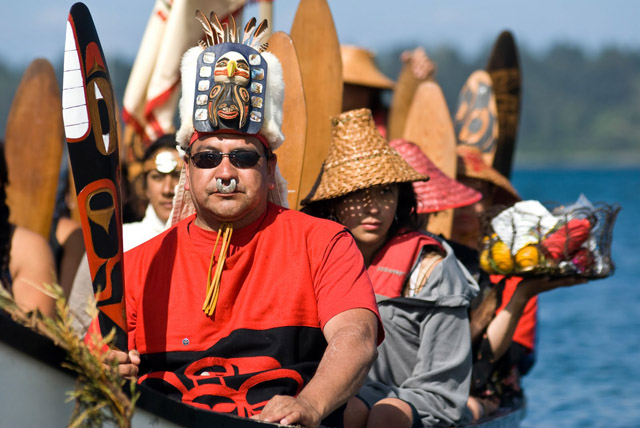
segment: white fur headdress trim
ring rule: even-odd
[[[267,78],[265,92],[265,103],[263,124],[259,132],[267,141],[272,151],[281,146],[284,140],[284,136],[281,131],[282,123],[282,113],[284,97],[284,85],[282,67],[277,57],[269,52],[263,52],[262,56],[267,63]],[[176,136],[177,141],[183,149],[187,150],[191,137],[194,133],[193,118],[193,103],[195,95],[197,59],[204,49],[200,45],[187,50],[182,59],[181,69],[182,83],[182,94],[179,104],[180,117],[181,125]]]

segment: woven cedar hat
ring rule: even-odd
[[[457,145],[457,174],[458,178],[465,177],[482,180],[490,183],[494,185],[494,203],[504,204],[509,205],[521,200],[517,192],[508,179],[486,163],[482,158],[482,154],[480,150],[474,147],[465,145]]]
[[[378,88],[383,89],[392,89],[394,86],[394,82],[383,74],[376,66],[374,60],[374,54],[367,50],[359,47],[347,45],[341,45],[341,51],[343,75],[344,83]]]
[[[424,153],[418,146],[404,139],[395,139],[388,144],[397,150],[410,166],[420,173],[429,176],[429,182],[414,182],[413,186],[417,200],[417,210],[418,214],[431,213],[469,205],[479,201],[482,197],[481,193],[462,184],[446,176]]]
[[[418,173],[398,154],[378,132],[369,109],[356,109],[332,118],[332,139],[328,153],[317,181],[310,193],[301,204],[305,205],[311,202],[331,199],[345,195],[349,193],[379,185],[427,180],[427,176]]]

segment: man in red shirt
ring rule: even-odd
[[[313,427],[322,422],[341,425],[341,406],[358,391],[377,353],[375,345],[383,339],[375,299],[360,253],[350,234],[340,225],[304,215],[275,204],[287,199],[273,152],[283,141],[281,126],[283,89],[280,64],[275,56],[263,52],[257,29],[248,44],[216,42],[241,39],[226,33],[228,26],[215,36],[207,37],[207,47],[196,46],[185,53],[182,68],[181,126],[176,138],[185,152],[184,191],[191,199],[196,213],[176,222],[183,208],[174,212],[174,225],[164,233],[124,254],[129,353],[113,352],[123,374],[138,377],[139,382],[193,406],[283,424],[300,424]]]

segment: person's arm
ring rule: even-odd
[[[493,355],[494,360],[500,359],[508,349],[512,342],[514,333],[526,305],[529,300],[540,293],[561,287],[567,287],[587,282],[584,279],[566,278],[551,280],[547,278],[524,278],[517,286],[511,298],[505,308],[496,315],[487,328],[487,336]]]
[[[12,278],[12,289],[15,300],[19,307],[26,311],[37,309],[43,314],[51,317],[55,315],[55,300],[41,290],[42,284],[51,284],[56,282],[54,259],[50,247],[44,238],[36,233],[21,227],[17,227],[13,235],[10,254],[9,268]]]
[[[62,258],[60,262],[59,282],[66,297],[69,301],[75,276],[81,263],[85,253],[84,241],[82,231],[80,224],[69,218],[63,217],[59,219],[56,234],[56,238],[62,248]]]
[[[323,331],[328,344],[315,375],[297,397],[283,396],[275,396],[265,406],[261,414],[253,418],[287,425],[296,423],[309,427],[318,426],[323,419],[353,396],[361,387],[371,366],[377,355],[376,341],[378,321],[376,315],[368,309],[350,309],[335,316],[326,323]]]

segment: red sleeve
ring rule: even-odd
[[[535,340],[537,320],[537,307],[538,297],[536,296],[529,300],[525,307],[514,332],[513,341],[518,343],[526,347],[532,351],[535,349]],[[506,281],[502,297],[502,305],[497,309],[496,313],[499,313],[507,304],[511,298],[518,284],[523,279],[520,277],[510,277]]]
[[[383,341],[384,331],[380,318],[371,282],[365,268],[363,258],[352,237],[347,231],[336,234],[329,244],[324,254],[322,262],[316,275],[314,287],[318,304],[318,317],[322,328],[333,317],[338,314],[351,309],[362,308],[370,310],[375,313],[378,320],[378,345]]]
[[[138,253],[133,251],[127,251],[124,255],[125,268],[124,271],[126,292],[125,294],[126,302],[127,324],[128,350],[137,349],[136,345],[135,336],[137,317],[137,300],[138,288],[145,283],[138,278],[146,276],[140,272],[143,265],[137,256]]]

